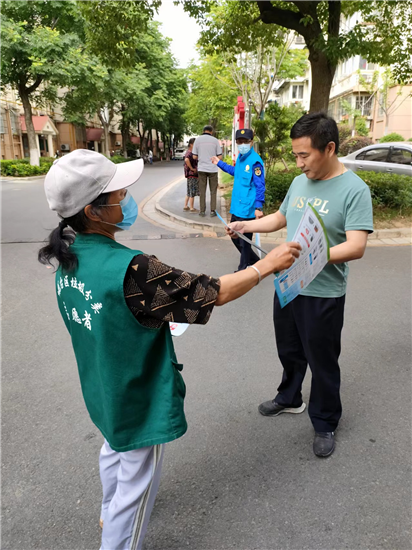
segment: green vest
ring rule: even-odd
[[[113,449],[121,452],[171,441],[183,435],[187,428],[183,405],[186,388],[180,372],[184,366],[177,363],[168,322],[159,329],[146,328],[138,322],[126,304],[123,287],[126,271],[133,257],[141,252],[130,249],[104,236],[95,234],[78,234],[71,248],[78,258],[78,268],[66,276],[59,267],[56,275],[57,297],[60,311],[70,335],[77,362],[84,400],[92,421],[97,426]]]

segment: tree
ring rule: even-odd
[[[375,71],[370,82],[367,82],[366,79],[359,75],[359,82],[370,94],[370,102],[377,99],[380,109],[385,115],[385,124],[384,135],[386,136],[389,131],[389,121],[390,117],[408,98],[412,97],[412,93],[408,93],[404,94],[404,88],[395,78],[392,70],[388,66],[381,72]],[[391,95],[391,91],[395,86],[399,86],[398,91],[390,97]]]
[[[304,113],[303,109],[298,105],[293,105],[286,107],[281,107],[275,103],[270,103],[266,109],[264,119],[254,119],[254,127],[256,134],[259,139],[259,152],[263,159],[268,170],[279,161],[282,160],[287,170],[287,165],[284,159],[290,157],[291,153],[291,140],[289,136],[291,127]]]
[[[224,17],[213,19],[213,10],[219,4],[215,1],[187,0],[183,2],[184,9],[196,17],[203,28],[202,45],[208,51],[241,51],[247,44],[252,52],[259,38],[270,42],[269,27],[274,35],[279,27],[293,31],[303,36],[308,50],[313,82],[310,106],[311,111],[327,110],[330,91],[338,61],[360,54],[369,61],[382,64],[391,64],[397,79],[403,81],[410,79],[412,75],[411,53],[412,49],[412,36],[409,32],[411,1],[398,2],[391,0],[373,0],[353,1],[349,0],[321,1],[316,0],[306,1],[232,1],[224,0],[221,5],[224,11]],[[341,25],[342,16],[357,17],[353,25],[348,27]]]
[[[287,78],[294,78],[298,76],[304,76],[307,64],[307,55],[305,51],[291,48],[292,41],[284,36],[284,42],[279,46],[272,46],[264,48],[262,44],[258,44],[255,52],[242,52],[229,66],[232,77],[245,102],[251,102],[256,115],[261,117],[267,104],[275,82]]]
[[[79,76],[89,64],[89,53],[93,52],[109,65],[128,65],[130,57],[130,50],[134,50],[141,30],[144,26],[146,20],[159,3],[159,0],[136,2],[116,2],[110,1],[88,2],[77,2],[73,0],[13,1],[2,1],[1,37],[2,41],[1,72],[2,76],[2,87],[10,86],[17,90],[23,106],[28,138],[31,164],[39,165],[39,154],[36,136],[32,120],[32,105],[41,106],[59,101],[58,88],[68,87],[79,80]],[[100,73],[102,68],[96,63],[95,68]]]
[[[30,153],[30,164],[39,166],[39,152],[32,117],[32,103],[39,105],[57,99],[57,85],[64,85],[68,83],[68,69],[81,44],[81,28],[75,3],[70,0],[41,2],[7,1],[2,2],[2,15],[1,28],[2,50],[1,63],[2,87],[11,86],[17,90],[23,106]]]
[[[231,134],[231,127],[234,114],[234,109],[239,91],[233,80],[230,70],[222,57],[217,54],[203,57],[198,65],[192,64],[188,70],[188,79],[190,91],[186,116],[187,122],[193,134],[201,134],[204,125],[211,125],[218,136],[227,136]]]

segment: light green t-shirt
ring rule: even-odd
[[[321,217],[327,230],[330,248],[346,241],[346,231],[353,230],[363,230],[373,233],[373,217],[371,196],[369,188],[365,182],[350,170],[343,174],[328,180],[309,180],[304,173],[294,179],[280,208],[280,212],[287,218],[287,236],[288,242],[292,240],[307,204],[309,202],[313,205]],[[307,296],[320,297],[342,297],[346,292],[346,285],[349,268],[347,263],[340,264],[327,264],[323,270],[300,294]]]

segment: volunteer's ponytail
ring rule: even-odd
[[[48,244],[40,249],[38,255],[38,259],[40,263],[54,266],[54,259],[64,272],[68,272],[72,271],[77,267],[78,263],[77,257],[69,247],[74,242],[76,233],[83,233],[89,228],[90,222],[83,210],[73,216],[62,219],[57,227],[51,232],[48,238]],[[109,193],[103,193],[90,204],[96,208],[107,204]]]

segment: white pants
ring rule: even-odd
[[[99,463],[103,494],[101,517],[103,521],[102,542],[100,550],[141,550],[159,485],[163,459],[164,445],[157,445],[120,453],[112,450],[106,439],[100,453]]]

